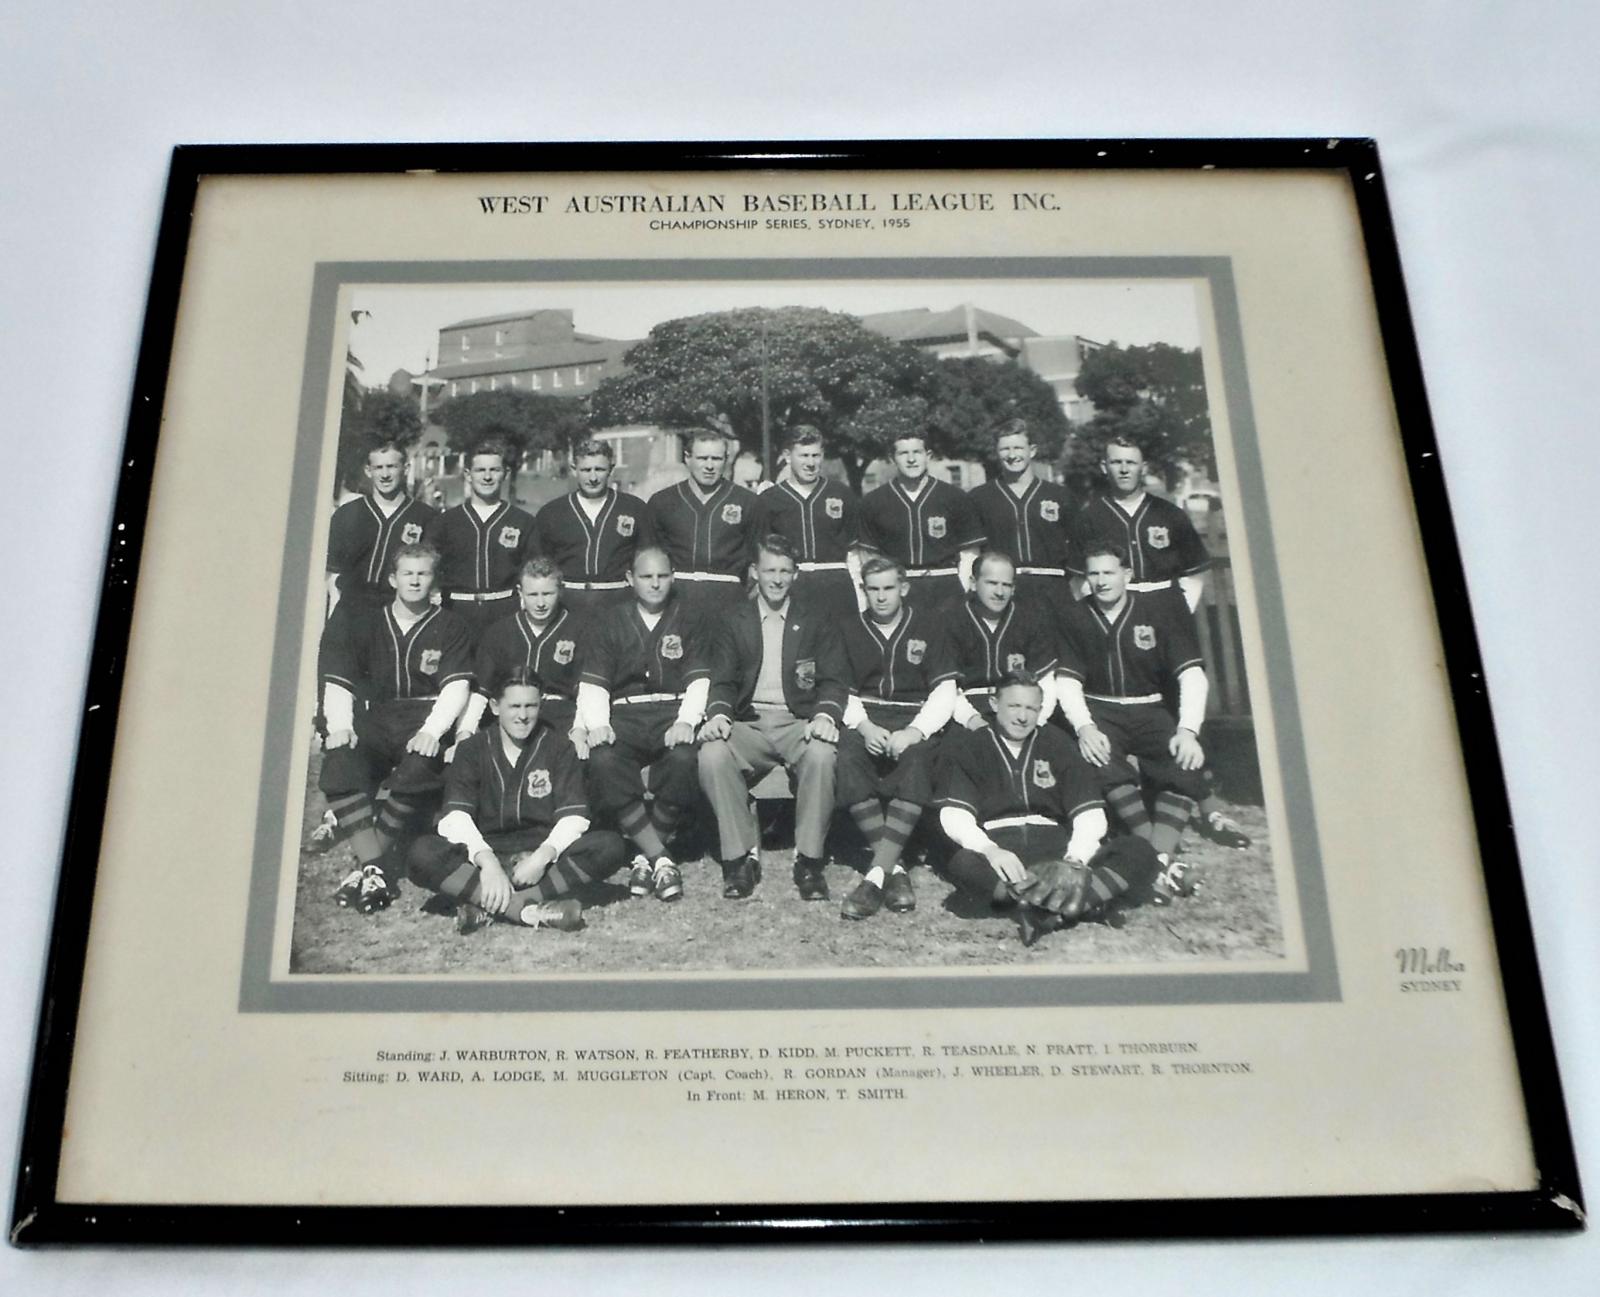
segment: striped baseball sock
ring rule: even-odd
[[[647,857],[653,860],[665,853],[665,847],[660,833],[652,822],[651,815],[642,801],[634,801],[621,810],[617,817],[618,826],[624,836],[632,840]]]
[[[329,798],[329,807],[335,816],[337,838],[350,846],[360,866],[375,863],[383,857],[387,845],[380,838],[374,824],[374,811],[372,798],[363,791]]]
[[[885,831],[886,823],[883,808],[879,800],[873,797],[851,805],[848,809],[850,814],[875,857],[879,843]]]
[[[397,839],[404,834],[417,818],[419,807],[416,803],[409,802],[391,792],[387,800],[382,803],[376,814],[375,832],[385,854],[391,849]]]
[[[1157,794],[1154,807],[1155,823],[1149,838],[1152,845],[1158,853],[1168,853],[1175,849],[1196,808],[1195,800],[1166,789]]]
[[[1147,839],[1151,837],[1152,825],[1141,794],[1137,786],[1130,783],[1117,786],[1106,791],[1105,800],[1125,827],[1133,834]]]
[[[896,872],[902,868],[901,859],[905,845],[920,818],[922,807],[910,802],[897,799],[891,800],[883,815],[884,826],[880,838],[873,845],[872,865],[888,872]]]

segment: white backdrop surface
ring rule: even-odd
[[[18,585],[0,622],[1,787],[7,790],[6,906],[0,912],[0,1151],[15,1150],[101,562],[169,150],[175,142],[936,137],[1374,135],[1380,142],[1435,420],[1475,606],[1580,1161],[1600,1176],[1600,1030],[1595,1005],[1600,857],[1587,817],[1600,785],[1595,512],[1600,465],[1590,364],[1600,348],[1600,261],[1590,243],[1600,208],[1600,11],[1588,5],[1320,4],[1017,3],[994,9],[937,0],[762,7],[701,0],[607,11],[486,0],[456,11],[410,0],[262,5],[60,1],[15,5],[0,20],[0,240],[9,255],[0,298],[0,351],[6,372],[0,548]],[[1139,1293],[1596,1292],[1600,1244],[1589,1236],[1274,1243],[494,1254],[0,1253],[0,1293],[274,1293],[564,1290],[607,1293],[866,1292],[891,1284],[933,1292],[1026,1290],[1044,1283]],[[1381,616],[1385,574],[1365,573]]]

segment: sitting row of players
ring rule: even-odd
[[[865,609],[842,623],[819,604],[791,598],[801,564],[791,544],[777,533],[757,543],[754,598],[717,612],[683,597],[670,554],[657,545],[636,549],[625,578],[626,601],[586,614],[565,607],[560,572],[549,557],[527,561],[517,582],[521,607],[473,640],[467,622],[432,599],[440,558],[428,544],[401,545],[392,556],[390,604],[331,617],[322,640],[326,749],[319,779],[338,829],[359,862],[337,891],[339,902],[372,912],[395,896],[396,854],[444,793],[442,818],[408,849],[411,880],[454,899],[463,927],[495,915],[533,926],[579,927],[583,893],[629,863],[630,891],[673,901],[685,886],[670,843],[703,794],[716,816],[724,898],[750,897],[759,876],[759,833],[749,787],[782,765],[795,781],[795,886],[805,900],[827,900],[825,839],[836,808],[847,808],[871,850],[871,863],[840,909],[851,920],[916,906],[902,851],[926,808],[939,806],[938,824],[956,848],[943,867],[954,884],[989,896],[1021,898],[1024,935],[1147,897],[1160,900],[1188,891],[1187,865],[1172,854],[1205,786],[1200,734],[1207,685],[1188,608],[1164,594],[1133,591],[1130,557],[1118,544],[1089,544],[1084,557],[1090,597],[1065,609],[1058,623],[1014,602],[1017,567],[1006,554],[982,553],[965,606],[917,608],[904,563],[878,555],[861,567]],[[1107,846],[1108,806],[1127,833]],[[1057,707],[1076,740],[1048,720]]]
[[[436,597],[468,620],[473,635],[515,611],[517,574],[533,555],[549,556],[559,568],[567,607],[587,612],[628,598],[627,573],[637,550],[659,544],[672,559],[681,596],[697,608],[726,608],[742,602],[756,540],[772,533],[788,538],[798,560],[797,597],[847,620],[861,608],[862,555],[883,553],[901,563],[917,608],[961,599],[973,589],[972,563],[982,548],[1014,556],[1020,601],[1056,616],[1087,592],[1085,554],[1091,544],[1120,543],[1131,563],[1130,590],[1182,599],[1192,615],[1201,597],[1210,556],[1184,509],[1145,491],[1145,456],[1136,445],[1113,440],[1104,448],[1105,491],[1080,507],[1064,487],[1038,479],[1033,467],[1038,449],[1027,421],[1013,418],[994,430],[995,478],[967,493],[930,475],[927,442],[917,434],[898,437],[890,449],[897,476],[861,499],[823,473],[826,446],[816,429],[801,425],[787,440],[787,477],[756,494],[726,480],[727,443],[717,432],[691,436],[684,451],[688,477],[641,500],[612,485],[613,451],[605,441],[580,442],[572,454],[573,489],[531,515],[503,499],[509,462],[502,445],[487,440],[464,455],[468,493],[461,505],[439,512],[405,495],[405,454],[391,442],[372,445],[364,464],[371,491],[334,512],[327,562],[330,608],[378,608],[392,597],[384,577],[396,547],[426,539],[442,554]],[[1225,846],[1243,847],[1249,841],[1210,793],[1201,799],[1194,826]]]

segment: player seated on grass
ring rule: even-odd
[[[648,545],[636,551],[627,576],[631,594],[627,604],[606,609],[589,623],[593,631],[583,650],[574,740],[587,755],[589,800],[600,817],[611,820],[638,849],[629,876],[630,893],[672,902],[683,895],[681,871],[668,853],[668,841],[699,799],[694,732],[704,717],[709,689],[709,628],[675,590],[673,562],[664,549]],[[650,778],[648,805],[643,771],[648,765]]]
[[[358,863],[335,890],[336,902],[368,913],[386,908],[397,893],[390,877],[390,858],[399,839],[421,815],[442,785],[445,742],[469,698],[471,663],[467,629],[455,615],[431,603],[439,553],[427,544],[413,544],[394,550],[388,580],[395,597],[387,606],[334,616],[323,631],[320,655],[326,737],[319,782],[336,822],[336,835],[350,846]],[[380,806],[376,797],[381,785],[388,791]]]
[[[1198,882],[1189,865],[1172,855],[1205,789],[1203,749],[1198,736],[1205,713],[1208,685],[1192,621],[1181,602],[1158,593],[1130,590],[1132,570],[1120,543],[1095,540],[1083,552],[1090,597],[1065,611],[1058,697],[1065,718],[1075,732],[1082,755],[1095,770],[1107,803],[1130,832],[1149,841],[1163,863],[1157,897],[1188,894]],[[1178,715],[1169,712],[1163,696],[1176,686]],[[1146,808],[1141,782],[1155,790],[1153,816]]]
[[[1117,902],[1143,899],[1160,866],[1147,843],[1123,838],[1102,847],[1108,824],[1095,776],[1071,740],[1060,729],[1040,725],[1044,691],[1026,670],[1007,675],[995,692],[991,726],[959,736],[939,769],[940,826],[958,848],[945,867],[952,881],[966,892],[998,904],[1016,900],[1024,944],[1031,944],[1042,932],[1086,918],[1103,917],[1114,923]]]
[[[492,687],[515,667],[526,667],[538,681],[542,695],[540,714],[542,723],[569,734],[575,723],[575,702],[580,670],[579,647],[584,641],[585,620],[568,608],[561,572],[552,559],[542,556],[527,560],[518,576],[518,611],[491,623],[478,639],[474,662],[476,688],[457,726],[458,742],[479,729]]]
[[[758,596],[727,613],[719,627],[706,722],[700,731],[699,778],[717,822],[724,899],[748,898],[757,883],[759,831],[748,788],[780,765],[792,772],[795,784],[795,885],[803,900],[827,899],[825,841],[834,808],[836,748],[847,695],[837,622],[815,605],[793,606],[790,596],[798,568],[793,546],[781,535],[768,535],[759,542],[752,570]]]
[[[844,643],[851,692],[845,711],[846,732],[840,742],[836,773],[836,801],[850,812],[873,854],[866,875],[842,903],[841,916],[850,919],[866,919],[885,907],[894,912],[909,912],[917,904],[910,876],[902,860],[905,845],[933,796],[933,738],[949,721],[957,696],[956,672],[947,655],[941,616],[906,605],[909,586],[900,562],[883,556],[868,559],[861,570],[867,610],[845,624]]]
[[[456,901],[456,930],[469,933],[495,917],[526,926],[571,931],[583,926],[582,894],[621,868],[628,854],[621,837],[610,831],[590,831],[581,762],[569,738],[557,728],[541,722],[542,690],[535,670],[518,665],[492,686],[489,708],[496,723],[461,742],[446,773],[443,813],[435,833],[417,838],[407,857],[412,882]]]

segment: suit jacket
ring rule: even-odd
[[[793,714],[806,719],[819,712],[841,723],[848,694],[847,673],[838,630],[823,617],[791,603],[783,635],[782,678],[785,701]],[[758,599],[741,604],[724,623],[714,653],[707,715],[749,719],[755,715],[753,697],[762,660],[763,646]]]

